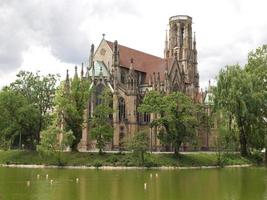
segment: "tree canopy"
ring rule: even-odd
[[[84,119],[84,112],[87,107],[90,93],[90,81],[87,79],[80,78],[76,76],[69,82],[65,82],[63,81],[57,90],[55,100],[56,107],[56,111],[63,119],[66,132],[70,130],[73,132],[75,138],[71,146],[72,150],[76,150],[82,136],[82,131]]]
[[[1,113],[0,118],[0,145],[5,148],[9,148],[13,146],[19,146],[20,149],[23,144],[27,148],[34,149],[36,143],[36,139],[37,139],[35,134],[38,129],[36,122],[39,116],[39,111],[34,105],[29,103],[25,97],[20,94],[8,89],[0,91],[0,109]]]
[[[106,87],[98,97],[101,103],[100,103],[95,107],[92,119],[90,120],[92,125],[91,128],[90,133],[93,139],[96,139],[96,146],[99,150],[100,155],[103,151],[103,150],[107,143],[111,141],[113,136],[113,129],[112,125],[111,116],[113,112],[113,109],[111,105],[112,103],[112,97],[110,92]]]
[[[158,117],[153,118],[152,122],[150,123],[151,127],[156,127],[160,128],[160,132],[158,136],[162,144],[172,146],[176,155],[179,153],[179,149],[182,143],[187,141],[195,135],[196,131],[197,122],[196,115],[196,108],[194,104],[190,98],[184,94],[180,92],[174,92],[170,94],[164,95],[156,91],[151,91],[145,96],[143,101],[138,110],[143,113],[152,113]]]
[[[228,66],[219,72],[217,86],[214,91],[214,97],[215,109],[218,111],[223,110],[229,122],[229,129],[235,124],[238,126],[239,133],[240,151],[242,156],[248,155],[249,151],[248,147],[255,148],[260,148],[264,146],[263,141],[266,134],[266,130],[267,91],[267,87],[266,83],[267,79],[267,47],[266,45],[254,51],[250,52],[248,58],[248,63],[243,68],[239,65]]]

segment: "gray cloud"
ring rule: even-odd
[[[88,57],[90,42],[90,36],[85,31],[81,30],[82,23],[88,18],[101,18],[113,15],[120,11],[132,14],[136,14],[134,7],[125,1],[119,0],[110,1],[108,4],[103,1],[84,1],[62,0],[53,1],[39,0],[34,1],[30,0],[20,1],[22,0],[1,0],[0,7],[0,22],[1,26],[0,39],[0,73],[13,71],[22,65],[22,54],[29,49],[29,46],[38,45],[50,48],[53,55],[63,62],[70,63],[79,63],[83,60]]]

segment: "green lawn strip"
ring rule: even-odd
[[[67,152],[69,153],[61,153],[61,165],[72,166],[93,166],[97,167],[104,166],[140,166],[138,157],[130,153],[106,153],[102,155],[95,153]],[[216,166],[218,163],[217,156],[216,154],[202,153],[182,154],[178,157],[176,157],[172,154],[153,154],[147,153],[145,156],[145,167],[175,166],[186,167],[211,166]],[[41,156],[38,152],[26,151],[17,151],[14,150],[10,151],[0,151],[0,164],[34,164],[55,165],[59,165],[58,160],[53,156]],[[239,154],[223,154],[222,159],[223,165],[231,165],[252,164],[256,164],[253,159],[242,158]]]

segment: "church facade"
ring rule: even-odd
[[[148,54],[119,44],[118,41],[111,42],[103,38],[96,50],[93,44],[91,47],[90,56],[87,66],[87,71],[84,77],[90,79],[92,85],[95,89],[90,98],[84,116],[86,119],[91,116],[94,111],[95,106],[99,103],[97,97],[104,88],[109,88],[113,96],[113,107],[114,111],[112,120],[114,131],[112,143],[107,145],[107,149],[120,149],[122,146],[122,141],[129,137],[133,136],[139,130],[147,129],[150,140],[150,149],[155,151],[163,150],[161,145],[157,137],[157,132],[156,128],[149,128],[149,123],[153,118],[158,117],[153,114],[144,114],[138,113],[137,108],[148,91],[155,90],[159,91],[163,94],[167,94],[171,92],[178,91],[182,92],[191,97],[193,101],[198,102],[200,98],[199,85],[199,75],[197,65],[197,54],[195,34],[192,31],[192,17],[183,15],[178,15],[169,18],[169,30],[166,35],[164,54],[163,58]],[[86,150],[95,149],[96,142],[90,138],[90,123],[86,121],[83,127],[82,138],[78,147],[82,150]]]

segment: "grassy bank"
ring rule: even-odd
[[[98,153],[84,153],[76,152],[66,153],[62,153],[60,163],[58,159],[52,156],[40,156],[37,152],[19,151],[0,151],[0,164],[21,164],[54,165],[77,166],[93,166],[97,167],[104,166],[140,166],[139,159],[131,153],[118,153],[114,154],[108,153],[101,155],[96,154]],[[188,167],[195,166],[215,166],[220,164],[223,165],[231,165],[252,164],[256,164],[256,161],[253,159],[242,158],[239,154],[228,154],[223,156],[220,163],[218,163],[217,154],[197,153],[192,154],[182,154],[178,157],[174,157],[173,155],[169,154],[146,154],[144,166],[149,167],[172,166]]]

